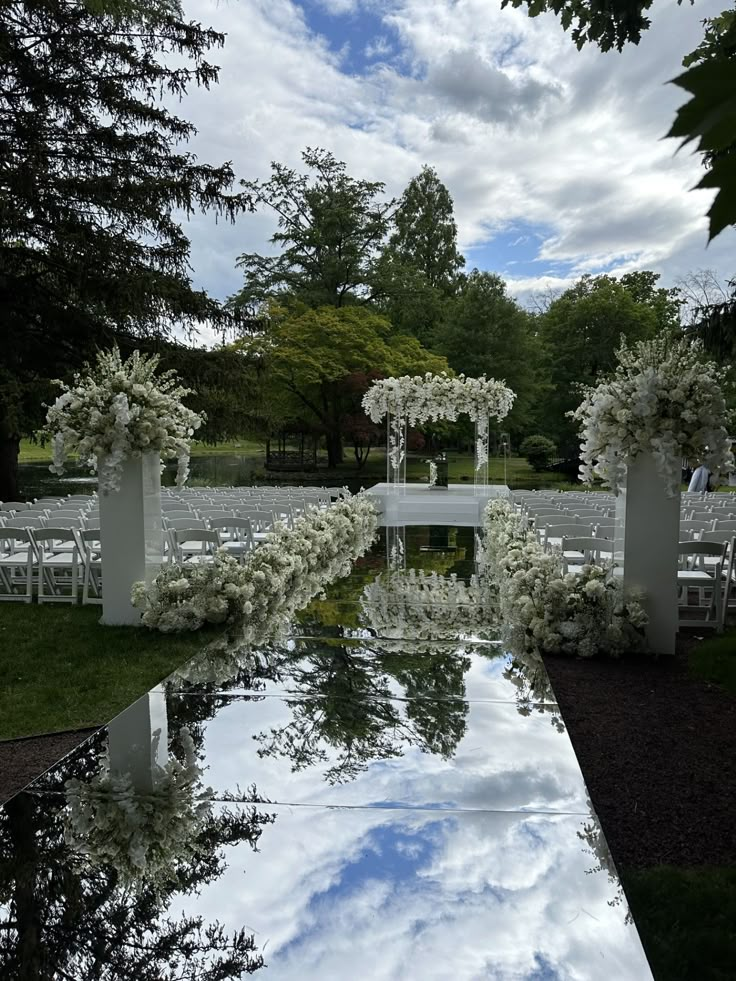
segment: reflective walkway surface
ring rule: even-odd
[[[370,555],[299,616],[280,640],[247,647],[234,636],[218,642],[127,710],[0,810],[0,978],[5,979],[234,979],[262,971],[264,977],[298,981],[527,979],[537,981],[625,981],[652,977],[543,665],[513,660],[503,649],[489,594],[474,578],[474,530],[416,527],[384,534]]]

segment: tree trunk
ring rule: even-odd
[[[38,863],[39,859],[34,832],[33,808],[32,799],[22,792],[6,804],[6,814],[9,824],[13,878],[13,889],[12,896],[18,937],[15,955],[17,972],[13,975],[20,981],[39,981],[49,976],[43,968],[42,925],[39,898],[35,893],[36,876],[40,871]]]
[[[343,452],[342,435],[340,430],[328,431],[326,435],[326,441],[328,457],[328,467],[333,468],[343,462]]]
[[[18,459],[20,447],[20,440],[18,436],[0,437],[0,501],[18,500],[19,496],[18,475]]]

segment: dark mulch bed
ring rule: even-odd
[[[725,865],[736,863],[736,837],[733,833],[736,792],[736,699],[720,688],[692,677],[687,671],[687,653],[693,642],[685,639],[674,658],[649,659],[638,655],[615,660],[588,660],[547,657],[544,662],[615,862],[619,867],[644,868],[664,863],[680,866]]]
[[[74,731],[55,733],[16,740],[0,741],[0,804],[22,789],[32,780],[54,764],[92,733],[95,729],[85,729]]]

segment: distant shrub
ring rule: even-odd
[[[533,435],[526,438],[521,444],[520,451],[535,471],[542,471],[548,468],[551,464],[556,453],[556,446],[551,440],[541,435]]]

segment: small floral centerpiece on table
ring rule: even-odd
[[[180,385],[176,372],[170,370],[157,375],[159,357],[142,355],[137,350],[124,362],[118,348],[99,353],[93,366],[86,365],[86,373],[75,375],[72,386],[58,380],[62,393],[48,409],[46,423],[41,435],[51,440],[53,455],[52,472],[60,475],[64,473],[66,455],[74,453],[95,473],[99,468],[99,485],[101,493],[119,490],[124,460],[157,451],[163,459],[178,459],[177,484],[181,486],[187,480],[190,455],[190,441],[204,420],[203,416],[184,406],[182,399],[193,392]]]
[[[445,454],[441,453],[433,458],[426,461],[429,466],[430,475],[429,476],[429,488],[448,488],[448,462]]]
[[[639,343],[631,350],[624,342],[617,354],[619,364],[612,376],[596,386],[584,389],[583,403],[569,415],[581,425],[581,479],[591,482],[597,476],[616,493],[624,484],[628,461],[643,453],[651,453],[669,496],[675,496],[681,483],[681,457],[701,460],[709,470],[729,469],[733,466],[728,428],[729,416],[722,388],[727,370],[704,358],[700,343],[663,335],[653,340]]]

